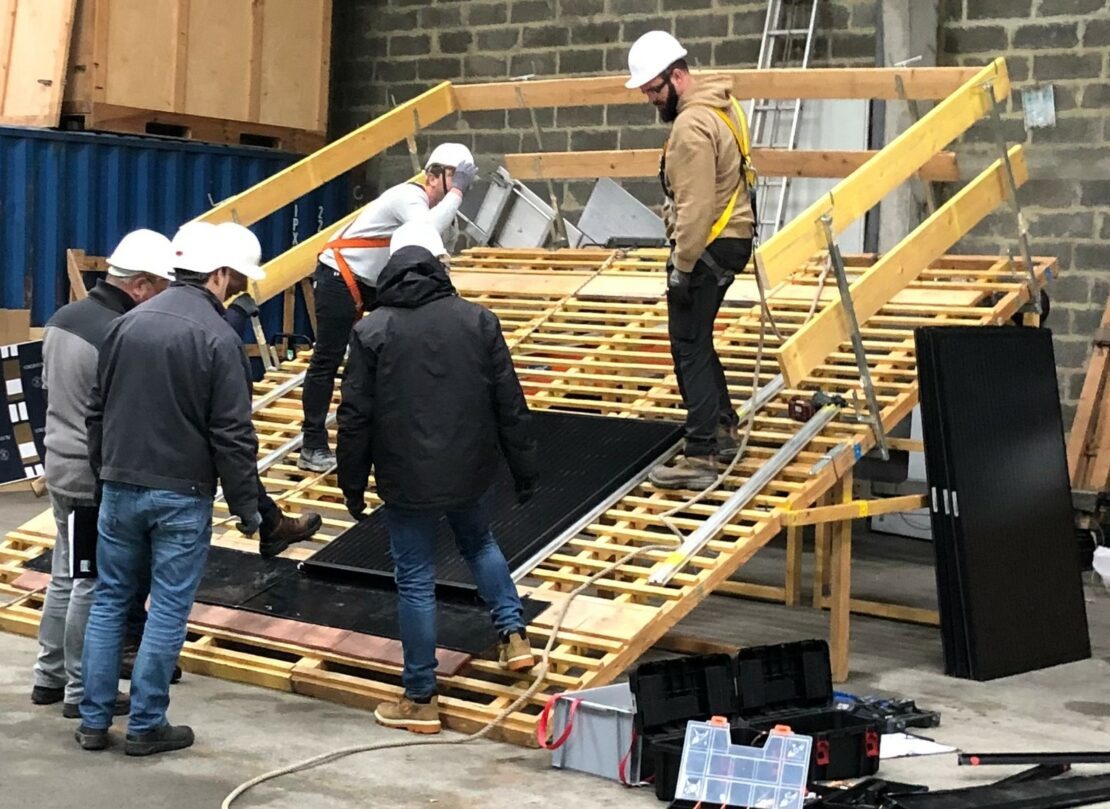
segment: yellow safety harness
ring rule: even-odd
[[[754,189],[757,179],[757,174],[751,162],[749,133],[745,114],[736,98],[730,97],[731,104],[736,114],[739,125],[735,124],[726,110],[714,107],[714,112],[722,119],[734,136],[741,155],[741,170],[747,188]],[[723,212],[713,224],[706,245],[716,240],[731,219],[742,185],[738,184]]]
[[[742,176],[748,189],[754,189],[758,176],[751,162],[749,133],[746,117],[738,101],[730,96],[731,104],[736,113],[739,124],[734,123],[726,109],[711,107],[716,114],[722,119],[732,133],[740,151]],[[714,242],[727,225],[732,216],[742,185],[738,184],[724,210],[714,223],[711,229],[706,244]],[[660,179],[666,194],[672,196],[666,180],[665,169],[668,142],[664,142],[660,170]]]

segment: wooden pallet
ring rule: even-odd
[[[461,290],[498,313],[531,406],[628,418],[680,418],[682,411],[669,354],[665,305],[657,294],[643,295],[644,281],[660,284],[663,257],[657,252],[478,250],[457,257],[452,274]],[[628,563],[604,578],[575,604],[555,646],[552,671],[543,691],[503,727],[500,738],[528,744],[546,694],[608,684],[735,572],[781,530],[787,515],[829,496],[842,503],[853,460],[872,446],[870,430],[846,418],[833,422],[666,586],[648,584],[648,570],[661,553]],[[917,400],[913,328],[925,325],[988,325],[1005,323],[1028,299],[1027,287],[1004,259],[947,255],[924,270],[899,301],[891,301],[863,323],[863,335],[887,429],[906,417]],[[182,661],[189,670],[366,707],[399,693],[399,668],[308,646],[193,625]],[[556,603],[585,578],[631,548],[672,541],[658,514],[681,503],[683,496],[642,483],[578,535],[533,566],[520,591]],[[817,388],[846,395],[858,387],[858,373],[848,344],[833,352],[802,385],[785,391],[757,416],[749,451],[726,488],[733,490],[793,434],[796,424],[785,416],[787,397]],[[455,674],[440,677],[444,718],[450,727],[470,731],[498,713],[527,685],[527,677],[503,673],[492,660],[476,659]],[[265,485],[291,514],[310,509],[324,514],[324,528],[316,542],[324,544],[351,524],[333,477],[319,478],[297,469],[292,454],[263,474]],[[717,344],[735,402],[750,396],[759,343],[758,312],[748,303],[726,303],[718,320]],[[9,534],[0,549],[0,602],[22,592],[11,584],[21,573],[21,564],[52,545],[53,521],[46,513]],[[769,303],[784,341],[802,327],[818,284],[819,264],[804,267]],[[830,550],[834,593],[829,597],[835,656],[846,674],[850,602],[848,546],[841,542]],[[261,456],[300,433],[301,407],[299,387],[256,412]],[[38,621],[37,597],[0,613],[0,628],[30,634]],[[308,367],[303,354],[259,382],[255,395],[260,398]],[[679,514],[684,531],[700,526],[728,494],[726,490]],[[221,507],[216,543],[248,550],[256,546],[225,523],[226,508]],[[534,645],[543,645],[550,634],[551,609],[527,628]],[[773,353],[781,341],[767,335],[761,383],[777,372]],[[849,270],[860,274],[874,262],[873,256],[852,256]],[[1036,274],[1042,282],[1054,259],[1037,259]],[[839,449],[834,461],[814,471],[823,454]],[[300,547],[288,555],[302,557],[311,552]]]

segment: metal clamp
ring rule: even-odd
[[[991,123],[995,138],[1005,170],[1004,175],[1017,226],[1018,237],[1027,276],[1027,283],[1032,313],[1043,314],[1040,302],[1040,292],[1028,237],[1028,229],[1018,197],[1018,191],[1002,128],[1000,105],[993,92],[993,83],[988,81],[981,86],[987,94],[990,104]]]
[[[855,312],[845,266],[832,229],[832,218],[828,213],[819,218],[826,238],[830,261],[835,275],[843,309],[851,332],[851,340],[856,361],[869,412],[869,421],[881,456],[884,461],[889,460],[889,453],[879,407],[863,342],[862,335]]]

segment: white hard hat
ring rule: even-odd
[[[141,273],[145,273],[169,280],[174,280],[171,241],[160,233],[147,229],[138,229],[125,235],[107,259],[109,274],[116,277],[128,277]]]
[[[635,89],[643,86],[662,73],[673,63],[687,56],[687,50],[670,34],[664,31],[654,30],[641,35],[630,48],[628,58],[630,78],[625,84],[626,88]]]
[[[434,164],[454,168],[463,163],[474,163],[472,154],[466,146],[458,143],[442,143],[435,147],[428,158],[425,168]]]
[[[432,255],[437,257],[447,253],[440,234],[432,224],[426,222],[414,221],[403,224],[394,232],[389,245],[389,252],[391,256],[400,249],[410,246],[418,246],[427,249]]]
[[[216,226],[219,249],[223,259],[223,266],[228,267],[252,280],[262,280],[266,274],[261,267],[261,246],[257,237],[248,227],[232,222],[225,222]]]
[[[237,271],[252,280],[259,280],[265,277],[265,272],[260,268],[261,247],[253,233],[243,226],[231,222],[218,225],[205,222],[189,222],[182,226],[173,239],[174,268],[201,274],[210,274],[224,267]]]

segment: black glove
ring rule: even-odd
[[[239,532],[246,536],[252,536],[260,529],[261,523],[261,516],[257,511],[247,519],[239,518],[236,527]]]
[[[357,521],[361,521],[368,518],[364,496],[363,492],[353,492],[345,495],[345,504],[348,511],[353,518]]]
[[[669,300],[681,306],[691,306],[693,302],[691,284],[691,273],[683,272],[668,263],[667,293]]]
[[[460,194],[465,194],[476,179],[478,174],[478,168],[473,162],[462,162],[455,168],[452,180],[452,187],[459,190]]]
[[[534,477],[527,479],[522,479],[514,481],[514,487],[518,504],[522,505],[528,502],[534,496],[537,481]]]
[[[233,300],[230,307],[239,309],[243,315],[249,318],[259,313],[259,307],[257,303],[249,293],[242,293]]]

